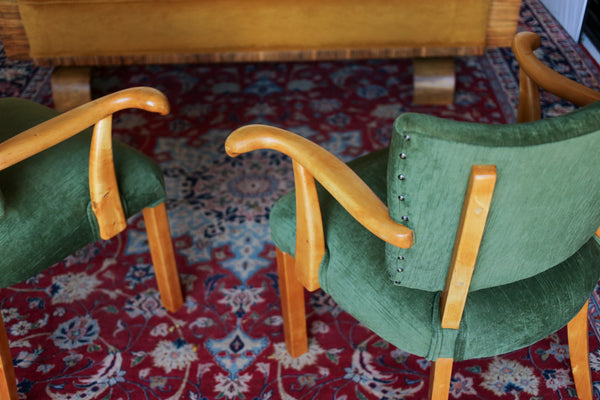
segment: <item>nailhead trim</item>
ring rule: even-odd
[[[399,158],[403,160],[407,159],[407,154],[403,152],[399,154]],[[398,179],[402,181],[406,179],[404,174],[399,174]],[[404,267],[398,267],[397,269],[397,273],[403,273],[404,271]],[[406,135],[403,136],[406,141],[410,141],[411,139],[410,135],[406,134]],[[405,201],[405,196],[403,195],[399,195],[398,198],[399,201]],[[405,215],[401,217],[402,221],[408,221],[409,217]],[[401,261],[406,260],[404,256],[400,255],[399,257],[398,255],[398,260]],[[397,285],[401,284],[401,280],[396,280],[393,282]]]

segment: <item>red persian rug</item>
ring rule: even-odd
[[[268,220],[273,202],[293,187],[291,162],[277,152],[257,152],[232,159],[224,153],[223,142],[232,130],[247,123],[264,123],[286,128],[312,139],[346,161],[389,144],[393,119],[405,111],[420,112],[455,119],[500,124],[514,122],[518,87],[517,65],[509,49],[494,49],[481,56],[458,59],[456,103],[446,107],[429,107],[412,105],[412,66],[409,60],[161,66],[94,68],[92,83],[94,97],[131,86],[148,85],[164,91],[172,103],[172,114],[164,117],[133,111],[119,113],[114,120],[115,136],[156,159],[164,171],[169,199],[167,203],[177,258],[186,296],[183,309],[169,314],[160,305],[141,217],[131,219],[129,229],[112,240],[93,244],[22,284],[0,290],[1,309],[11,342],[20,395],[24,399],[83,399],[112,400],[163,399],[426,399],[430,363],[386,343],[347,314],[320,290],[306,296],[311,352],[292,360],[284,349],[274,248],[270,239]],[[566,399],[575,397],[564,329],[544,340],[506,356],[455,363],[450,399]],[[540,57],[554,69],[589,86],[600,88],[598,67],[579,46],[573,42],[537,0],[524,1],[519,29],[538,32],[544,41]],[[8,60],[1,54],[0,91],[3,96],[21,96],[51,105],[49,85],[50,70]],[[590,352],[596,399],[600,392],[599,309],[600,291],[595,292],[590,301]],[[573,107],[546,94],[542,95],[545,117],[570,111]]]

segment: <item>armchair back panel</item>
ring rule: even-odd
[[[391,217],[414,231],[415,245],[407,250],[386,244],[386,261],[390,277],[398,285],[430,291],[443,291],[471,167],[477,164],[497,165],[498,179],[471,286],[471,291],[502,285],[528,278],[551,268],[570,257],[592,237],[600,224],[600,102],[568,115],[527,124],[509,125],[477,124],[444,120],[424,115],[406,114],[398,118],[395,124],[388,164],[388,205]]]

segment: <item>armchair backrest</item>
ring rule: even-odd
[[[443,290],[445,283],[470,171],[472,165],[497,165],[498,178],[470,290],[501,285],[527,278],[553,267],[573,254],[594,235],[600,224],[600,101],[570,114],[546,120],[514,125],[492,125],[452,121],[424,115],[406,114],[396,119],[388,163],[388,205],[392,219],[412,229],[414,233],[414,245],[408,249],[401,249],[388,244],[386,248],[387,267],[392,280],[403,286],[432,291]]]

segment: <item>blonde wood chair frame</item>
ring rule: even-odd
[[[169,111],[168,99],[160,92],[151,88],[140,87],[120,91],[83,105],[27,130],[0,144],[0,171],[61,142],[94,125],[89,163],[89,183],[92,208],[98,222],[101,239],[108,239],[126,229],[126,221],[119,194],[113,160],[111,128],[112,114],[126,108],[135,108],[166,115]],[[143,214],[146,226],[151,254],[163,306],[170,311],[174,312],[182,306],[183,300],[164,201],[156,207],[143,209]],[[15,375],[7,335],[0,316],[0,398],[14,400],[18,399]]]

